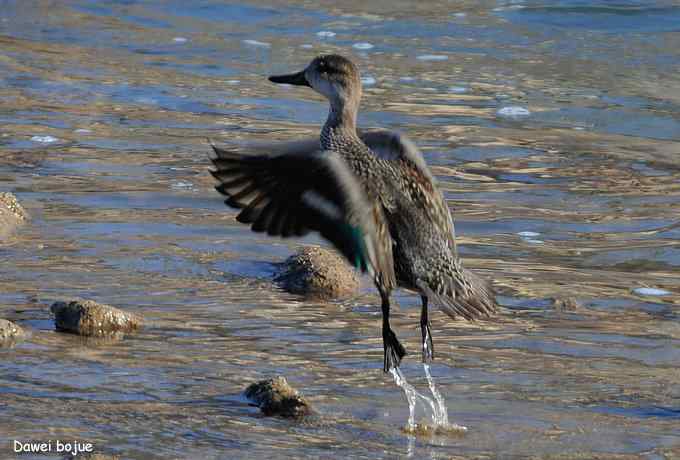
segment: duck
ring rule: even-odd
[[[398,368],[406,352],[390,325],[391,293],[398,287],[419,293],[421,301],[420,325],[422,342],[422,361],[427,364],[435,358],[429,315],[429,305],[433,304],[452,318],[475,320],[492,316],[498,309],[495,293],[489,282],[464,267],[458,254],[453,218],[437,182],[416,145],[404,135],[390,130],[358,130],[357,119],[362,93],[362,85],[358,66],[348,58],[337,54],[316,56],[302,71],[268,77],[272,83],[310,87],[329,101],[329,112],[319,137],[286,143],[253,145],[244,149],[219,147],[210,142],[214,152],[212,174],[218,182],[215,190],[226,196],[225,205],[241,210],[235,219],[250,226],[253,231],[281,237],[300,237],[314,231],[327,240],[357,269],[371,276],[381,299],[384,373]]]

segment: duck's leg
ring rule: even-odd
[[[428,315],[428,298],[424,294],[421,298],[422,304],[420,324],[422,336],[422,357],[423,363],[428,363],[432,361],[434,357],[434,352],[429,320]]]
[[[389,319],[390,308],[389,293],[383,292],[381,290],[382,308],[382,328],[384,352],[384,372],[387,373],[390,369],[399,367],[401,360],[406,353],[404,348],[399,341],[390,326]]]

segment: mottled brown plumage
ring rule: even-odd
[[[321,132],[320,141],[307,141],[291,144],[258,148],[278,150],[277,154],[261,161],[285,162],[289,159],[338,157],[344,166],[335,168],[352,178],[334,182],[358,188],[346,207],[363,216],[363,220],[354,218],[353,225],[363,233],[372,232],[369,237],[374,254],[367,259],[382,300],[384,356],[384,371],[397,366],[406,352],[389,325],[390,293],[396,285],[419,292],[422,300],[421,319],[424,362],[433,359],[433,350],[428,315],[428,301],[432,301],[450,316],[472,319],[490,316],[497,308],[494,293],[487,282],[462,267],[457,251],[452,217],[443,196],[417,147],[402,135],[387,131],[357,132],[356,120],[361,94],[361,85],[358,69],[350,60],[338,55],[325,55],[315,59],[302,71],[295,74],[270,77],[273,82],[309,86],[328,98],[330,107],[328,118]],[[289,185],[297,184],[298,196],[303,196],[305,187],[313,189],[337,203],[343,195],[320,190],[324,186],[301,171],[298,175],[292,170]],[[221,186],[217,189],[231,197],[245,194],[244,190],[230,191]],[[329,239],[337,247],[353,243]],[[326,179],[326,187],[334,187],[332,177],[332,173]],[[216,177],[220,180],[221,165],[217,163]],[[344,254],[351,260],[346,245]]]

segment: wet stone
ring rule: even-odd
[[[111,334],[134,331],[141,327],[142,318],[137,315],[123,311],[114,307],[89,300],[75,300],[68,302],[55,302],[50,308],[55,317],[55,326],[58,331],[68,332],[84,336],[105,336]]]
[[[287,292],[321,298],[335,298],[353,296],[358,292],[360,285],[360,278],[358,273],[338,254],[330,250],[317,247],[305,247],[286,260],[283,265],[283,271],[275,279]]]
[[[24,337],[25,333],[21,327],[14,323],[10,321],[4,319],[0,319],[0,346],[7,345],[11,344]]]
[[[0,239],[4,238],[12,232],[17,227],[28,220],[29,216],[12,193],[4,192],[0,194]]]
[[[299,417],[311,414],[312,409],[308,401],[289,385],[283,376],[278,376],[272,379],[263,380],[249,385],[245,391],[245,395],[253,404],[258,406],[264,415],[270,416],[293,417]]]
[[[576,298],[569,297],[565,298],[553,298],[552,301],[553,308],[557,311],[566,312],[579,310],[581,307],[581,305]]]

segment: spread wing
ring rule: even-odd
[[[451,235],[448,244],[452,252],[457,255],[454,223],[443,196],[436,186],[436,180],[432,175],[418,147],[405,136],[393,131],[377,129],[361,130],[357,133],[361,139],[375,155],[384,160],[403,163],[394,170],[411,175],[408,179],[414,179],[423,184],[424,188],[432,192],[430,196],[438,202],[429,208],[442,210],[441,215],[435,217],[447,228],[446,233]],[[302,139],[302,140],[271,144],[265,143],[250,143],[247,147],[250,152],[261,154],[287,155],[291,154],[310,155],[319,150],[320,144],[318,137]]]
[[[383,215],[376,216],[374,207],[369,204],[364,196],[362,188],[338,153],[318,150],[318,139],[316,149],[301,148],[301,143],[274,145],[269,148],[277,155],[249,155],[212,146],[216,156],[212,161],[216,169],[210,172],[219,182],[217,190],[228,197],[225,203],[229,206],[241,209],[237,217],[238,222],[250,224],[253,231],[281,237],[301,236],[311,231],[316,231],[329,241],[357,268],[387,280],[395,280],[389,232],[386,239],[380,228],[386,226]],[[265,145],[253,148],[260,152],[265,151]]]

